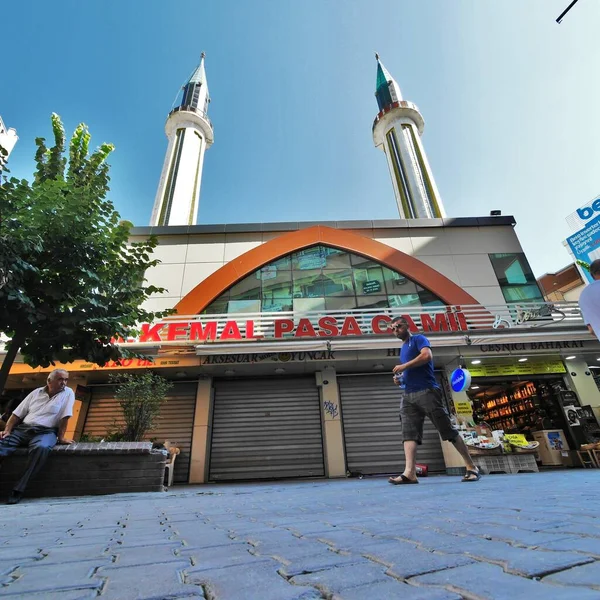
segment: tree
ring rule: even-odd
[[[101,365],[128,356],[139,356],[115,344],[113,340],[135,336],[138,323],[163,317],[172,311],[152,312],[140,307],[151,294],[161,292],[162,288],[145,285],[144,272],[160,262],[150,257],[158,242],[155,238],[128,244],[131,223],[120,221],[120,216],[106,196],[109,189],[109,167],[106,161],[114,146],[104,143],[89,156],[90,133],[83,123],[77,127],[70,141],[67,161],[64,129],[58,114],[51,117],[55,145],[48,149],[44,138],[37,138],[36,169],[32,183],[14,178],[5,179],[0,187],[0,332],[11,339],[0,372],[0,393],[19,350],[27,363],[34,367],[82,359]]]
[[[118,383],[115,393],[115,397],[121,406],[125,423],[122,432],[122,440],[127,441],[141,441],[147,432],[155,428],[162,404],[166,399],[166,394],[173,384],[160,376],[149,371],[139,374],[125,374],[111,378]]]

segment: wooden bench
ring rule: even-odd
[[[31,481],[25,493],[25,497],[58,496],[75,496],[158,491],[164,491],[165,469],[168,457],[164,450],[152,450],[152,442],[103,442],[101,443],[75,443],[69,446],[59,445],[54,447],[47,462],[40,473]],[[10,457],[5,459],[0,470],[0,496],[6,497],[25,469],[27,460],[27,448],[20,448]]]

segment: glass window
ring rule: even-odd
[[[228,308],[227,312],[230,314],[248,313],[261,312],[261,300],[230,300],[228,304]]]
[[[202,314],[223,314],[227,313],[228,299],[218,299],[213,302],[204,310]]]
[[[504,253],[500,254],[490,254],[490,259],[505,299],[508,302],[544,301],[543,295],[540,291],[532,271],[523,253]]]
[[[416,284],[404,276],[386,267],[382,267],[383,274],[386,285],[387,294],[401,295],[408,294],[417,294],[417,288]]]
[[[389,306],[388,297],[386,296],[377,296],[363,296],[357,297],[357,302],[358,308],[386,308]]]
[[[325,309],[325,299],[321,297],[322,298],[293,298],[293,310],[301,312],[310,311],[317,311]]]
[[[390,307],[396,308],[400,308],[417,306],[421,305],[420,299],[418,294],[404,294],[400,295],[388,295]]]
[[[490,259],[500,285],[517,285],[536,282],[534,275],[523,253],[504,253],[500,254],[490,254]]]
[[[352,269],[343,269],[338,270],[329,270],[323,271],[321,279],[323,284],[324,296],[354,296],[355,294],[353,277],[352,276]]]
[[[357,308],[355,296],[351,297],[329,297],[325,298],[325,310],[352,310]]]
[[[203,313],[209,314],[262,311],[269,312],[326,310],[348,310],[358,308],[369,308],[422,306],[444,306],[442,302],[428,291],[423,289],[401,274],[362,256],[349,253],[339,249],[322,246],[314,246],[288,255],[260,268],[234,285],[211,304]],[[518,262],[516,266],[507,265],[510,277],[519,281]]]
[[[257,280],[256,276],[250,276],[245,278],[230,288],[230,300],[237,300],[260,299],[261,289],[261,285],[260,280]]]
[[[520,286],[503,286],[502,290],[504,297],[507,302],[533,302],[538,301],[543,302],[544,300],[537,285],[524,285]]]

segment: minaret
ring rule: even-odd
[[[181,104],[170,112],[166,122],[165,129],[169,142],[151,218],[150,226],[196,225],[203,164],[205,150],[212,145],[214,138],[212,125],[207,115],[208,105],[210,101],[204,65],[205,54],[202,53],[200,63],[184,87]]]
[[[400,216],[405,219],[420,218],[436,218],[445,216],[445,212],[428,162],[420,138],[424,128],[424,120],[416,105],[411,102],[403,100],[399,86],[382,64],[377,53],[377,78],[375,95],[378,103],[379,112],[373,124],[373,137],[375,145],[384,151],[387,159]]]

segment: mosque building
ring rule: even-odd
[[[162,262],[147,273],[148,283],[168,290],[148,300],[148,310],[175,309],[176,313],[160,322],[143,324],[139,338],[126,343],[154,357],[152,361],[128,360],[102,368],[82,361],[68,366],[77,389],[77,413],[72,426],[74,434],[103,435],[119,415],[108,377],[110,373],[152,368],[175,383],[152,438],[174,441],[183,450],[176,464],[175,481],[194,483],[304,477],[344,477],[348,474],[400,473],[404,461],[398,416],[399,395],[390,373],[397,361],[399,343],[388,328],[393,316],[405,315],[413,331],[423,331],[431,339],[437,376],[448,406],[457,419],[486,421],[496,428],[515,431],[562,430],[571,448],[580,443],[579,432],[565,421],[564,406],[573,401],[600,416],[600,394],[595,376],[600,359],[600,346],[584,326],[575,303],[546,304],[516,234],[513,216],[447,217],[421,138],[425,121],[416,105],[402,97],[400,88],[377,55],[376,88],[377,113],[372,126],[374,145],[385,152],[399,219],[313,222],[272,222],[243,224],[197,225],[204,155],[214,139],[204,55],[184,88],[180,105],[169,113],[165,127],[168,144],[149,227],[134,227],[132,242],[153,234],[160,240],[154,256]],[[453,472],[462,464],[452,445],[442,441],[428,421],[418,459],[433,472]],[[45,371],[16,363],[9,380],[13,388],[37,387]],[[471,388],[456,393],[449,383],[449,374],[462,364],[472,373]]]

